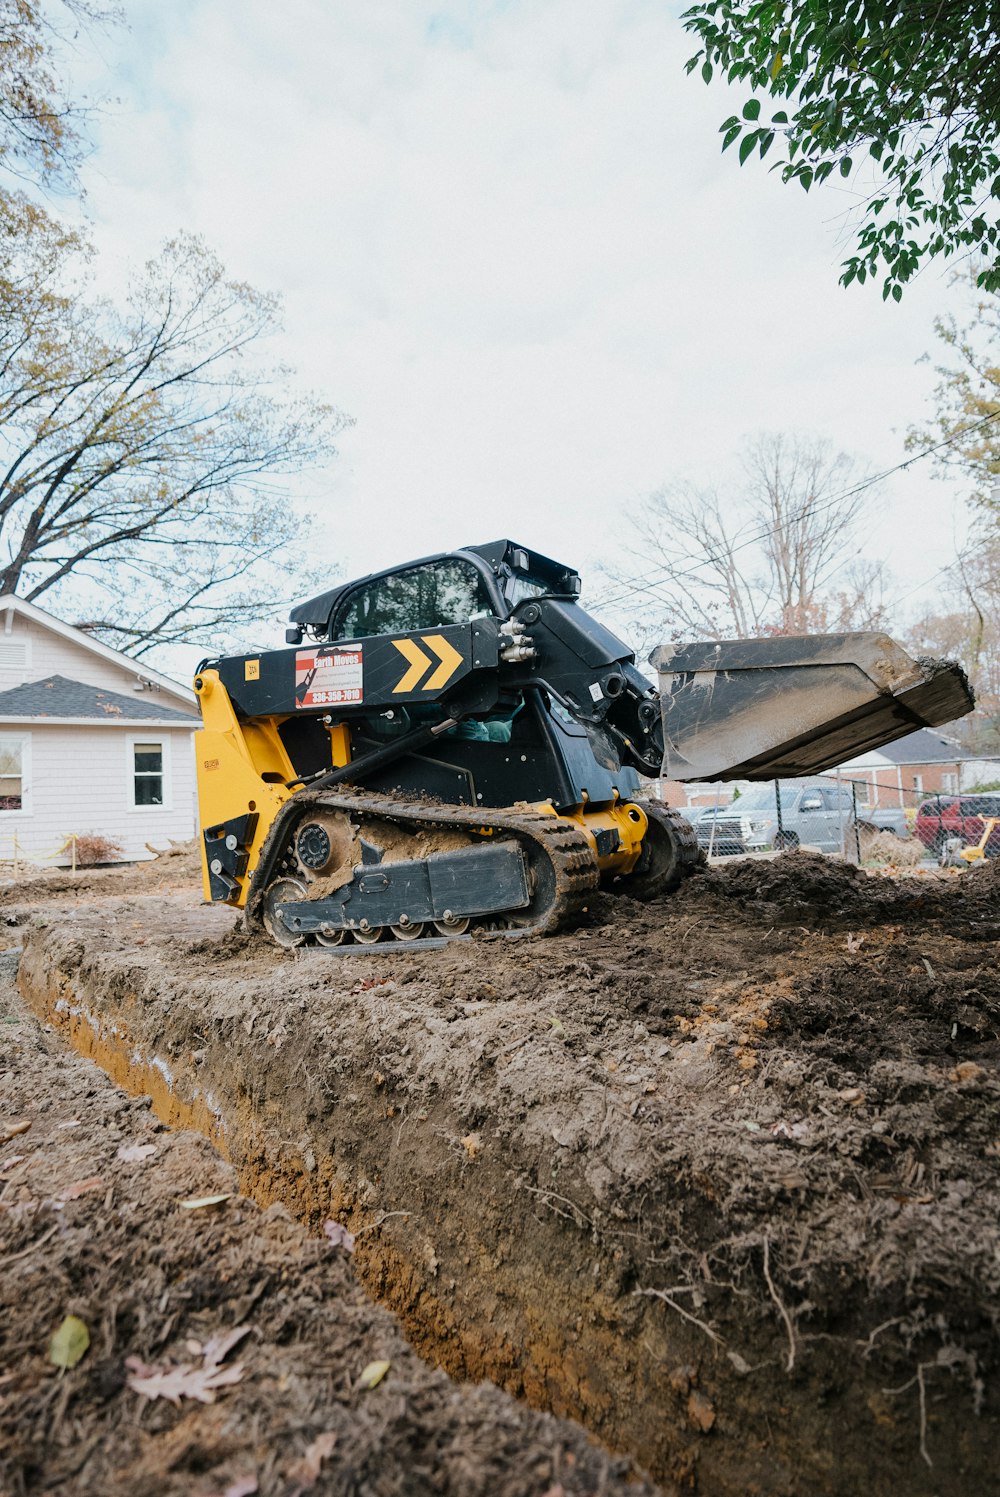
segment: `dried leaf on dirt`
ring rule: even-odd
[[[197,1341],[189,1340],[186,1344],[192,1355],[202,1355],[203,1367],[197,1368],[187,1365],[159,1368],[144,1364],[138,1357],[127,1357],[126,1364],[131,1373],[127,1380],[128,1386],[148,1399],[165,1398],[179,1406],[180,1398],[190,1398],[206,1403],[214,1402],[215,1390],[242,1381],[243,1369],[242,1363],[224,1369],[220,1365],[228,1353],[253,1330],[250,1325],[242,1325],[227,1331],[216,1333],[202,1347]]]
[[[24,1155],[14,1155],[0,1163],[0,1175],[8,1171],[28,1157]]]
[[[49,1345],[49,1359],[55,1366],[65,1369],[73,1368],[81,1359],[90,1345],[89,1332],[84,1322],[75,1315],[67,1315],[52,1336]]]
[[[355,1237],[348,1229],[341,1224],[331,1219],[327,1219],[324,1223],[323,1229],[325,1234],[334,1246],[343,1248],[349,1255],[355,1251]]]
[[[151,1157],[157,1153],[156,1145],[151,1144],[121,1144],[117,1151],[116,1158],[123,1162],[137,1162]]]
[[[212,1494],[212,1497],[251,1497],[258,1492],[259,1486],[256,1476],[237,1477],[222,1493]]]
[[[105,1184],[101,1176],[92,1176],[85,1180],[73,1183],[59,1192],[56,1199],[61,1202],[70,1201],[99,1188]]]
[[[242,1364],[221,1368],[216,1365],[207,1365],[199,1369],[184,1365],[159,1369],[148,1366],[134,1356],[125,1360],[130,1373],[126,1381],[129,1388],[147,1399],[165,1398],[179,1407],[181,1398],[190,1398],[207,1404],[215,1402],[215,1392],[220,1388],[237,1383],[243,1379]]]
[[[370,1390],[374,1388],[383,1380],[391,1365],[388,1360],[370,1362],[362,1371],[359,1378],[359,1387]]]
[[[191,1210],[200,1209],[220,1204],[232,1198],[232,1192],[182,1200],[177,1204],[184,1209]]]
[[[32,1124],[30,1119],[9,1125],[0,1134],[0,1144],[3,1144],[20,1135],[30,1130]]]
[[[482,1147],[482,1140],[480,1134],[473,1132],[463,1137],[460,1142],[470,1159],[474,1159],[480,1151]]]
[[[214,1366],[220,1364],[232,1349],[252,1331],[253,1327],[249,1325],[242,1325],[227,1332],[217,1333],[206,1342],[202,1353],[206,1366]]]
[[[690,1393],[687,1402],[687,1412],[690,1423],[703,1433],[708,1433],[714,1425],[716,1418],[715,1410],[710,1400],[703,1394],[695,1390]]]
[[[329,1431],[320,1434],[307,1448],[303,1456],[289,1470],[288,1477],[296,1486],[295,1496],[311,1488],[319,1478],[323,1462],[330,1457],[338,1437],[335,1432]]]
[[[985,1069],[977,1063],[972,1061],[964,1061],[956,1065],[949,1073],[948,1079],[956,1084],[975,1082],[983,1079],[986,1075]]]

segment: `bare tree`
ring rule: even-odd
[[[281,563],[301,537],[303,524],[278,481],[328,457],[344,417],[308,395],[290,393],[290,371],[261,364],[256,346],[279,326],[277,300],[231,278],[201,241],[186,235],[171,242],[134,283],[124,308],[66,289],[66,266],[48,224],[35,235],[36,268],[20,282],[0,271],[0,295],[7,315],[0,324],[0,589],[44,604],[61,598],[91,627],[138,656],[162,642],[215,641],[227,626],[258,617],[286,592]]]
[[[304,520],[288,499],[288,478],[328,457],[344,417],[306,393],[295,393],[290,370],[265,366],[258,350],[279,325],[279,303],[231,277],[201,241],[189,235],[176,238],[134,281],[122,305],[94,297],[87,281],[88,246],[82,235],[63,228],[31,192],[76,189],[88,110],[64,86],[59,67],[75,31],[118,19],[112,0],[0,0],[0,589],[55,608],[137,656],[163,643],[192,642],[218,648],[229,628],[260,620],[287,594],[289,573],[305,588],[312,580],[302,562]]]
[[[995,532],[972,542],[943,576],[941,590],[943,609],[923,615],[909,631],[908,645],[919,653],[961,659],[976,691],[976,711],[955,725],[955,730],[972,749],[993,755],[1000,750],[1000,541]]]
[[[640,543],[630,548],[633,567],[612,573],[616,586],[601,603],[631,612],[633,629],[646,640],[742,637],[879,625],[883,615],[884,565],[878,560],[866,562],[857,556],[857,523],[874,490],[856,460],[818,439],[767,433],[751,440],[744,449],[739,476],[728,493],[678,480],[653,494],[630,520]]]

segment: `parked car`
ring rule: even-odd
[[[909,839],[913,836],[911,821],[906,810],[902,807],[875,807],[858,801],[858,815],[859,829],[866,830],[870,828],[876,831],[887,831],[902,839]]]
[[[789,849],[804,845],[826,852],[855,852],[855,819],[859,838],[867,838],[884,829],[902,838],[910,835],[904,811],[871,807],[859,801],[855,818],[855,798],[850,784],[826,779],[780,781],[781,813],[779,821],[774,783],[759,784],[713,815],[701,815],[695,825],[699,845],[708,852],[720,854]]]
[[[734,817],[735,802],[701,807],[688,807],[682,813],[694,828],[701,848],[714,855],[727,855],[745,852],[745,848],[740,831],[738,817]]]
[[[936,796],[922,802],[918,808],[914,826],[915,835],[933,855],[939,855],[949,839],[961,839],[962,845],[971,845],[979,841],[985,829],[985,818],[1000,817],[1000,792],[980,792],[957,796]],[[984,851],[988,857],[1000,856],[1000,826],[994,828]]]

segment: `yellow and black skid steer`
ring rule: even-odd
[[[764,779],[814,773],[917,728],[954,720],[974,705],[965,675],[954,662],[916,661],[884,634],[854,634],[716,642],[654,652],[659,691],[636,669],[634,653],[579,605],[580,578],[573,570],[506,539],[425,558],[336,587],[292,609],[285,649],[206,660],[195,678],[203,722],[196,745],[205,898],[241,908],[248,928],[265,930],[282,946],[317,944],[346,952],[389,942],[440,944],[485,931],[511,936],[551,931],[571,918],[599,885],[644,898],[670,892],[701,862],[694,832],[677,813],[641,789],[641,779]]]

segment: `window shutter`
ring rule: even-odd
[[[7,639],[0,637],[0,681],[6,687],[23,682],[27,667],[27,644],[25,640]]]

